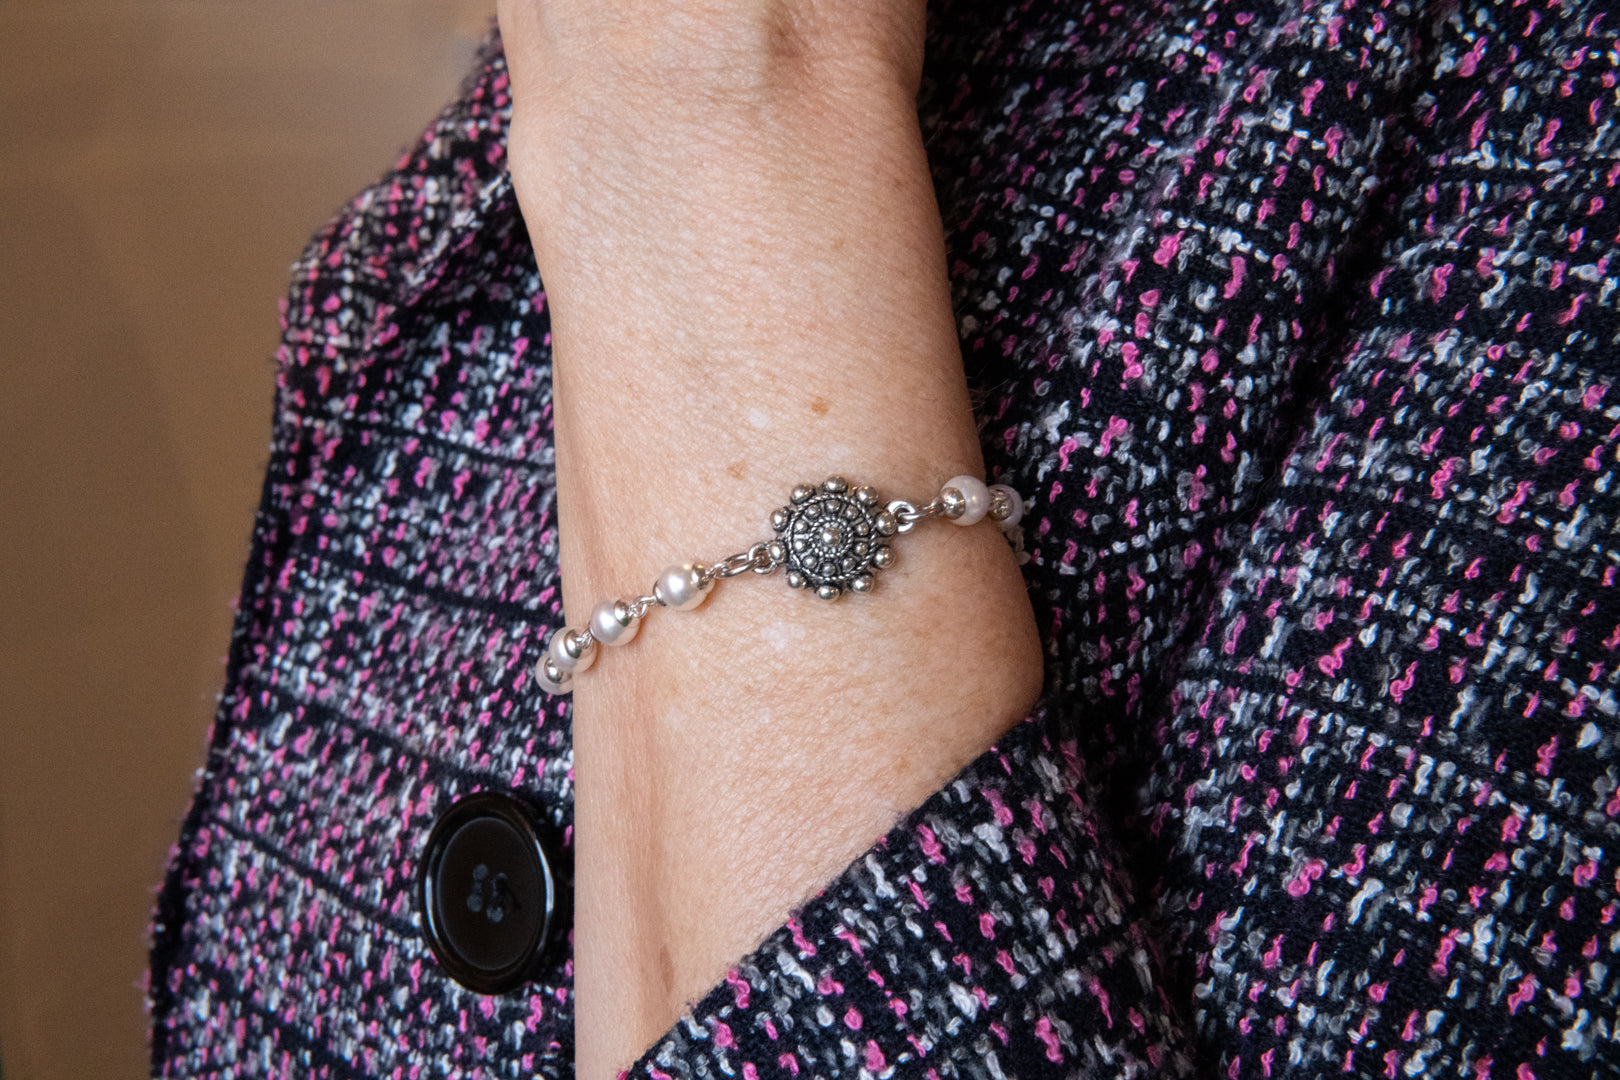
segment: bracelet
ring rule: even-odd
[[[836,600],[848,591],[864,593],[874,588],[876,572],[894,565],[894,552],[886,540],[909,531],[922,521],[936,516],[966,527],[988,518],[1008,531],[1018,524],[1024,511],[1023,499],[1012,488],[961,475],[945,482],[934,499],[920,507],[901,499],[883,504],[873,487],[852,485],[842,476],[833,476],[818,485],[802,484],[792,489],[789,504],[773,512],[769,523],[777,536],[710,565],[694,562],[669,566],[659,576],[650,594],[630,599],[605,600],[593,607],[587,629],[563,627],[555,632],[533,671],[542,688],[551,694],[571,693],[574,677],[594,664],[599,645],[626,645],[636,636],[642,619],[656,606],[689,611],[701,605],[716,581],[749,572],[766,576],[783,567],[789,587],[809,590],[825,600]]]

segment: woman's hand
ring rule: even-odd
[[[747,549],[794,485],[838,472],[893,497],[928,498],[948,476],[983,473],[951,313],[938,214],[914,110],[923,28],[922,2],[687,3],[505,0],[500,13],[515,93],[510,162],[552,312],[561,560],[569,625],[581,626],[596,600],[640,594],[664,566]],[[625,1067],[737,960],[809,896],[1029,710],[1039,690],[1042,655],[1016,561],[994,527],[931,525],[907,535],[874,593],[829,603],[752,574],[721,584],[698,612],[656,611],[630,647],[609,650],[575,683],[577,1068],[583,1080],[600,1080]]]

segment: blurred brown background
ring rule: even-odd
[[[202,757],[267,447],[278,300],[303,241],[355,192],[383,172],[453,92],[493,14],[493,0],[143,0],[0,0],[0,484],[0,1060],[5,1080],[94,1080],[146,1075],[140,987],[149,904]]]

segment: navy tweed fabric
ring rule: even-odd
[[[943,213],[964,355],[991,473],[1027,495],[1025,571],[1049,656],[1041,707],[795,914],[631,1069],[633,1077],[1589,1077],[1620,1072],[1620,859],[1620,656],[1617,339],[1620,17],[1593,1],[1205,0],[934,5],[921,114]],[[524,991],[485,999],[450,982],[423,946],[408,886],[427,828],[454,797],[481,787],[520,791],[543,806],[566,852],[572,805],[567,704],[540,693],[528,672],[558,614],[546,306],[503,164],[507,82],[497,43],[465,92],[402,162],[318,237],[298,266],[288,306],[272,457],[211,752],[155,917],[151,989],[154,1076],[496,1077],[571,1074],[571,971],[567,957]]]

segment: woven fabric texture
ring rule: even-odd
[[[945,223],[961,340],[991,475],[1026,494],[1025,572],[1047,649],[1047,687],[1038,711],[904,821],[751,954],[631,1069],[635,1077],[1587,1077],[1620,1071],[1615,963],[1620,941],[1617,465],[1620,461],[1616,281],[1620,20],[1599,2],[1223,0],[989,5],[934,4],[920,111]],[[528,672],[558,616],[547,309],[503,163],[508,82],[496,42],[463,94],[398,165],[316,239],[298,266],[286,310],[273,450],[211,751],[155,914],[151,986],[154,1076],[563,1077],[573,1072],[569,957],[522,992],[489,999],[461,990],[437,968],[420,937],[410,878],[436,812],[480,787],[521,792],[542,807],[566,853],[572,805],[568,705],[541,693]]]

